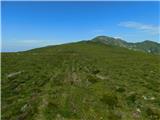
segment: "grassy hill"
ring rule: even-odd
[[[118,38],[119,39],[115,38],[106,36],[98,36],[94,38],[93,37],[92,42],[96,42],[101,43],[108,45],[122,47],[126,48],[136,51],[140,51],[153,54],[159,54],[160,56],[160,45],[159,43],[148,40],[142,41],[144,42],[130,43]]]
[[[160,56],[131,50],[124,48],[93,42],[87,42],[80,42],[55,46],[50,46],[31,50],[23,52],[7,53],[2,53],[2,108],[2,120],[160,120],[160,114]]]

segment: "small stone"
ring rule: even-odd
[[[103,117],[100,117],[100,120],[103,120]]]
[[[140,113],[142,111],[138,108],[135,110]]]
[[[151,97],[150,100],[155,100],[155,97]]]
[[[17,72],[11,73],[7,75],[7,78],[10,78],[18,75],[22,73],[24,71],[21,71]]]
[[[28,105],[26,103],[23,107],[22,105],[21,111],[24,112],[26,111],[24,110],[26,110]]]
[[[142,96],[144,100],[147,100],[147,97],[146,96]]]
[[[140,114],[137,112],[133,112],[133,116],[136,120],[137,119],[140,117]]]

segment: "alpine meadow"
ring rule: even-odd
[[[144,4],[152,6],[151,2],[142,2],[138,3],[132,2],[79,2],[42,2],[3,2],[2,17],[4,13],[4,19],[2,19],[2,24],[4,23],[4,34],[2,33],[1,71],[1,119],[4,120],[160,120],[160,52],[159,33],[157,33],[157,27],[151,25],[149,26],[138,23],[120,24],[117,29],[122,29],[114,33],[117,34],[124,33],[127,31],[126,35],[127,39],[112,37],[113,35],[101,32],[92,37],[92,35],[88,35],[88,39],[83,39],[72,41],[71,40],[68,36],[78,36],[75,31],[79,28],[81,33],[85,34],[86,27],[82,33],[81,27],[90,24],[97,24],[103,19],[107,20],[108,25],[119,18],[111,19],[114,16],[106,17],[98,17],[93,20],[91,14],[93,14],[90,10],[91,8],[95,15],[100,16],[100,11],[114,8],[106,8],[114,3],[117,8],[119,5],[126,11],[135,6]],[[22,41],[18,43],[15,39],[22,39],[22,37],[33,37],[38,38],[37,36],[43,37],[53,33],[58,36],[57,31],[63,33],[65,41],[60,44],[48,44],[37,46],[35,40],[26,42]],[[132,16],[140,14],[135,20],[141,18],[143,7],[137,7],[140,12],[136,11],[137,12]],[[73,29],[72,23],[78,25],[77,29]],[[132,32],[131,40],[133,37],[133,41],[129,41],[130,37],[127,36]],[[150,13],[145,12],[143,16],[150,16]],[[123,8],[123,5],[129,5],[130,8]],[[7,41],[11,37],[15,37],[12,41]],[[108,31],[116,31],[113,27]],[[91,23],[84,24],[89,19]],[[26,45],[35,45],[30,48]],[[130,15],[126,13],[122,17]],[[85,16],[91,15],[91,19]],[[11,15],[13,19],[6,17]],[[141,40],[136,41],[138,36]],[[97,8],[92,9],[92,5]],[[44,11],[39,9],[44,7]],[[64,17],[67,21],[62,21]],[[40,30],[41,25],[44,29]],[[69,33],[71,29],[73,34]],[[106,12],[106,14],[111,15],[110,13]],[[55,5],[53,9],[52,3]],[[8,14],[9,10],[12,14]],[[68,16],[64,16],[66,12]],[[142,36],[146,36],[145,40]],[[84,8],[85,12],[80,7]],[[81,18],[83,16],[85,20]],[[16,47],[17,51],[14,51]],[[44,16],[40,14],[45,14]]]

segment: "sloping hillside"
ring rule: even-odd
[[[108,45],[122,47],[130,49],[136,51],[140,51],[153,54],[159,54],[160,56],[160,45],[159,43],[148,40],[141,42],[134,43],[130,43],[118,38],[118,39],[112,37],[104,36],[99,36],[95,37],[93,40],[92,38],[92,42],[96,42],[101,43]]]
[[[6,53],[2,53],[2,120],[160,120],[160,114],[160,56],[134,51],[119,47],[106,45],[93,42],[77,42],[79,43],[74,43],[55,46],[50,46],[31,50],[26,52]]]

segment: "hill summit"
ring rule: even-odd
[[[159,43],[148,40],[146,40],[142,42],[133,43],[127,42],[126,41],[119,38],[110,37],[106,36],[98,36],[94,38],[90,41],[95,42],[102,43],[108,45],[114,46],[123,47],[133,50],[137,51],[141,51],[154,54],[160,54],[160,45]]]

